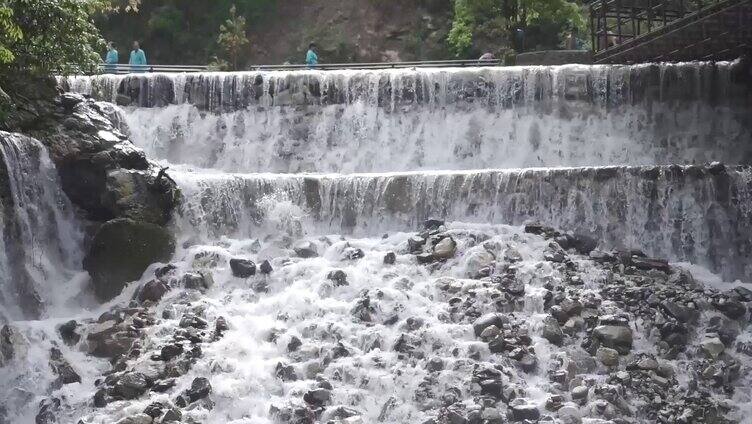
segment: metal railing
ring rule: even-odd
[[[444,67],[461,67],[498,66],[502,65],[501,60],[443,60],[439,61],[417,61],[395,62],[351,63],[328,63],[311,66],[304,64],[258,65],[253,65],[243,70],[250,71],[295,70],[331,70],[354,69],[382,69]],[[203,72],[212,70],[209,66],[199,65],[137,65],[119,64],[113,65],[101,64],[96,67],[98,68],[88,73],[95,74],[103,73],[118,74],[141,73],[180,73]]]
[[[200,65],[151,65],[105,64],[100,64],[92,73],[128,74],[131,73],[153,73],[158,72],[171,73],[194,72],[203,72],[209,70],[208,66]]]
[[[498,66],[502,64],[500,60],[495,59],[493,60],[446,60],[424,61],[384,62],[360,63],[324,63],[313,66],[301,64],[265,65],[251,66],[249,70],[304,70],[309,69],[324,70],[347,69],[386,69],[428,67],[459,67]]]

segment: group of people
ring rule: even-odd
[[[140,47],[138,41],[134,41],[132,51],[131,49],[128,65],[130,66],[129,71],[132,72],[147,72],[147,62],[145,52]],[[108,50],[105,57],[105,71],[108,73],[117,73],[117,66],[119,62],[119,54],[112,41],[107,43]]]
[[[145,52],[141,49],[138,41],[134,41],[132,49],[130,53],[128,64],[129,65],[128,72],[145,72],[148,70]],[[104,68],[106,73],[117,73],[119,61],[119,54],[113,42],[107,42],[107,51],[104,62]],[[316,52],[316,47],[315,43],[310,43],[306,56],[305,63],[310,68],[314,68],[318,63],[318,56]]]

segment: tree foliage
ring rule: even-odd
[[[246,33],[246,21],[245,17],[238,15],[234,4],[230,9],[230,16],[220,27],[219,35],[217,40],[219,44],[223,49],[227,55],[228,59],[234,70],[239,70],[239,58],[243,47],[249,43]]]
[[[507,38],[511,41],[512,32],[516,29],[526,30],[531,27],[546,27],[546,31],[550,32],[554,28],[583,28],[585,23],[580,7],[575,0],[454,0],[454,16],[451,30],[446,41],[457,56],[463,56],[467,55],[477,37],[483,36],[494,39]]]
[[[244,18],[247,25],[254,25],[268,19],[279,0],[141,0],[137,13],[110,13],[100,16],[97,22],[106,39],[114,41],[117,46],[129,46],[133,40],[138,40],[153,62],[167,64],[205,64],[215,57],[226,58],[226,51],[218,40],[220,26],[226,24],[231,6],[235,6],[236,16]],[[239,55],[238,66],[244,66],[245,55]],[[122,11],[125,3],[132,0],[112,0],[117,1]],[[243,51],[248,50],[246,45]]]
[[[0,62],[1,70],[20,69],[36,74],[46,74],[54,71],[67,72],[82,68],[88,68],[101,61],[96,49],[102,45],[98,30],[92,20],[92,15],[112,5],[106,0],[0,0]]]

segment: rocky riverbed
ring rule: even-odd
[[[69,422],[92,423],[408,423],[725,423],[748,422],[752,339],[748,326],[752,292],[745,283],[727,284],[700,268],[644,256],[640,251],[600,251],[599,241],[537,225],[521,227],[452,223],[429,219],[418,232],[386,234],[376,238],[270,236],[260,240],[225,239],[211,245],[184,245],[172,263],[152,265],[143,278],[93,316],[57,322],[55,332],[45,332],[32,323],[16,323],[2,327],[0,373],[5,382],[0,422],[12,422],[18,410],[40,423]],[[49,385],[41,403],[29,385]],[[20,365],[35,362],[31,375]],[[48,357],[38,356],[41,345]]]

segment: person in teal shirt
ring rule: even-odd
[[[112,42],[108,42],[107,46],[108,49],[105,60],[105,73],[116,73],[116,66],[119,60],[119,55]]]
[[[318,57],[316,53],[315,52],[316,47],[315,43],[310,43],[309,48],[306,55],[306,65],[307,63],[309,69],[314,68],[318,63]]]
[[[133,49],[130,54],[129,65],[131,65],[132,72],[145,72],[147,63],[145,53],[140,47],[138,42],[134,41],[133,45]]]

